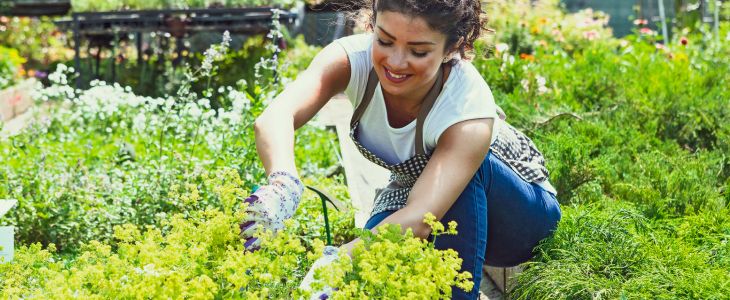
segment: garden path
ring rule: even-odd
[[[389,174],[387,170],[365,159],[359,152],[349,136],[350,127],[349,123],[353,112],[353,107],[344,94],[339,94],[331,99],[319,112],[316,117],[316,121],[337,132],[342,160],[341,164],[344,168],[347,181],[348,189],[355,212],[355,223],[360,229],[364,226],[372,209],[373,201],[375,194],[375,189],[384,186],[388,183]],[[504,287],[505,271],[500,268],[490,268],[484,267],[482,279],[480,286],[480,300],[499,300],[506,299],[503,293]]]

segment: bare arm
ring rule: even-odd
[[[332,43],[320,51],[306,70],[298,75],[295,81],[291,83],[278,95],[255,121],[255,138],[257,151],[268,175],[274,171],[286,171],[298,177],[294,156],[294,131],[310,120],[334,95],[345,90],[350,78],[350,67],[347,55],[343,48],[339,45]]]
[[[400,224],[404,231],[408,228],[412,229],[415,236],[426,239],[432,231],[423,221],[424,215],[429,212],[435,215],[439,221],[451,207],[474,175],[485,158],[489,149],[494,119],[476,119],[457,123],[448,128],[440,137],[439,143],[422,174],[418,178],[409,195],[408,204],[403,208],[386,217],[378,226],[385,224]],[[359,240],[355,240],[343,246],[349,253],[354,245]],[[377,227],[372,230],[376,232]]]

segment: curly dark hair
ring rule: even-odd
[[[487,20],[481,6],[481,0],[369,0],[366,7],[369,7],[370,21],[369,27],[373,28],[377,17],[377,12],[397,12],[410,16],[423,18],[431,29],[441,32],[447,37],[445,48],[446,52],[457,51],[462,58],[470,58],[466,55],[474,49],[474,43],[481,35],[483,30],[490,31],[486,27]],[[450,63],[455,63],[458,58],[453,58]]]

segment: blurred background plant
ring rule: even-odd
[[[10,86],[14,85],[21,75],[23,69],[23,64],[26,60],[20,56],[17,50],[0,46],[0,90]]]

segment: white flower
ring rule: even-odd
[[[146,127],[147,123],[146,124],[147,120],[145,113],[140,113],[134,117],[133,122],[133,130],[138,133],[140,133],[144,131]]]
[[[233,90],[231,90],[228,95],[229,98],[232,99],[232,111],[237,112],[242,112],[247,108],[250,106],[250,101],[246,95],[245,93],[239,91]]]
[[[198,100],[198,105],[206,109],[209,109],[210,107],[210,100],[206,98],[201,98],[203,99]]]
[[[221,44],[224,48],[228,48],[232,39],[231,40],[230,34],[228,30],[227,30],[223,33],[223,37],[222,44]]]
[[[537,90],[538,94],[543,94],[548,92],[550,90],[546,87],[547,79],[539,75],[537,75],[536,78],[536,82],[538,87]]]
[[[546,82],[546,78],[543,77],[539,75],[537,75],[536,78],[537,84],[540,86],[545,86]]]
[[[188,112],[188,114],[192,117],[196,119],[200,117],[202,114],[202,110],[196,104],[192,104],[189,109]]]
[[[529,80],[527,79],[522,79],[521,82],[521,84],[523,88],[526,92],[529,92]]]
[[[498,43],[495,47],[497,53],[502,53],[507,51],[508,49],[509,51],[509,45],[505,43]]]

